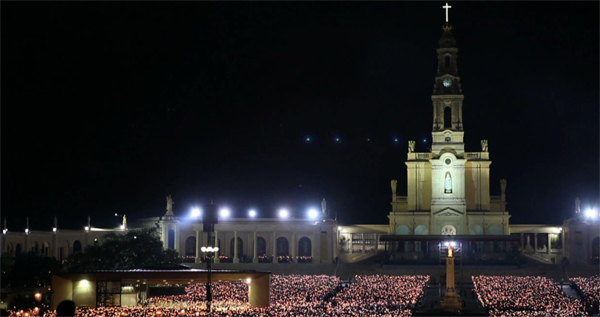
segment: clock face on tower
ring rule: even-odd
[[[444,80],[443,78],[443,83],[444,87],[450,87],[452,84],[452,80],[449,78],[445,78]]]

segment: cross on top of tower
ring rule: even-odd
[[[445,8],[446,20],[444,21],[449,22],[448,13],[448,12],[451,7],[450,4],[449,6],[447,2],[444,7],[443,5],[444,10]]]

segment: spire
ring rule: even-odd
[[[455,40],[452,32],[453,28],[453,26],[448,22],[446,22],[442,27],[443,33],[441,38],[439,41],[439,48],[455,48],[456,46],[456,40]]]

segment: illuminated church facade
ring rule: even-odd
[[[397,194],[397,180],[391,180],[391,210],[388,214],[389,224],[367,224],[343,225],[328,216],[325,206],[317,219],[289,219],[231,218],[223,219],[215,226],[214,245],[219,247],[219,256],[215,261],[245,264],[278,263],[287,262],[321,264],[331,264],[338,261],[354,262],[383,254],[395,257],[394,261],[412,260],[423,261],[439,250],[441,239],[462,240],[469,244],[468,253],[480,259],[494,253],[511,257],[515,251],[543,263],[558,264],[565,259],[573,263],[597,263],[600,249],[599,217],[581,212],[577,203],[574,217],[559,225],[530,225],[510,224],[510,215],[506,209],[506,180],[499,180],[501,191],[499,196],[490,195],[490,169],[491,163],[487,140],[481,140],[481,151],[465,153],[463,113],[463,96],[458,68],[458,49],[452,33],[452,26],[446,22],[437,50],[437,72],[431,97],[433,110],[431,151],[415,152],[415,142],[409,140],[407,158],[407,191],[405,195]],[[122,232],[134,228],[158,227],[165,248],[176,249],[186,263],[200,263],[202,259],[201,246],[211,245],[202,229],[202,220],[174,214],[171,204],[163,216],[135,220],[129,224],[124,221],[122,227],[107,229],[94,228],[90,223],[81,230],[60,230],[55,223],[52,231],[33,231],[27,227],[25,232],[9,230],[5,220],[1,240],[2,251],[9,256],[30,251],[64,260],[72,253],[85,251],[85,246],[102,242],[102,236],[108,232]]]
[[[399,235],[426,235],[430,234],[445,235],[509,235],[509,214],[506,210],[506,180],[500,180],[502,192],[500,196],[490,196],[490,167],[491,163],[487,140],[481,140],[481,152],[465,152],[463,116],[463,96],[458,69],[458,49],[452,33],[452,26],[447,22],[443,27],[443,34],[437,50],[437,74],[435,78],[432,98],[433,108],[432,141],[431,152],[414,152],[414,141],[409,141],[407,160],[407,196],[399,196],[396,191],[396,181],[392,179],[392,210],[389,214],[390,231]]]

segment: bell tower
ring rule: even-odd
[[[457,156],[462,156],[464,152],[464,137],[462,113],[463,97],[457,62],[458,49],[456,46],[456,42],[452,33],[453,28],[446,18],[446,22],[442,27],[443,33],[438,45],[437,54],[438,65],[435,80],[432,98],[433,107],[432,150],[434,156],[438,156],[448,151],[454,152]]]
[[[437,50],[437,60],[438,64],[432,97],[433,108],[432,151],[430,160],[432,184],[430,205],[434,232],[445,234],[464,234],[467,230],[467,211],[465,179],[466,166],[463,124],[462,115],[463,97],[457,62],[458,49],[452,32],[454,27],[448,22],[448,9],[451,7],[447,4],[443,7],[446,11],[446,21],[442,28],[443,32]]]

